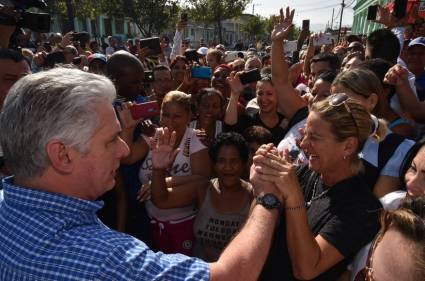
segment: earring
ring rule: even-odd
[[[343,159],[346,160],[347,158],[347,156],[343,156]]]

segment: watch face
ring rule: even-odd
[[[266,204],[271,206],[275,204],[276,202],[276,198],[270,194],[266,194],[264,197],[264,199],[263,199],[265,203]]]

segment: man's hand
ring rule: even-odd
[[[293,23],[292,25],[295,10],[290,11],[290,7],[286,7],[286,15],[284,15],[283,10],[284,9],[280,9],[280,15],[277,19],[277,17],[273,17],[273,20],[274,28],[271,34],[271,37],[272,41],[282,41],[287,38],[289,34],[293,27]]]
[[[171,166],[175,159],[180,149],[174,147],[176,143],[176,131],[170,132],[167,127],[163,128],[159,128],[157,129],[155,137],[150,139],[151,146],[152,152],[152,161],[153,169],[165,170]]]
[[[62,38],[60,45],[63,49],[64,48],[69,45],[72,45],[73,35],[74,31],[69,31],[71,32],[66,33]]]

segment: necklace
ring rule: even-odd
[[[313,202],[323,197],[329,192],[330,188],[327,189],[322,192],[316,196],[315,194],[316,194],[317,185],[319,181],[319,178],[317,178],[314,183],[312,195],[311,199],[307,202],[305,204],[307,208],[311,206],[312,202]]]

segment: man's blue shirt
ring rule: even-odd
[[[13,177],[3,179],[4,200],[0,203],[0,280],[154,280],[209,280],[209,268],[208,264],[198,259],[184,256],[179,254],[173,255],[152,252],[144,243],[128,235],[111,230],[101,223],[95,213],[103,206],[103,202],[94,202],[24,187],[13,185]]]

